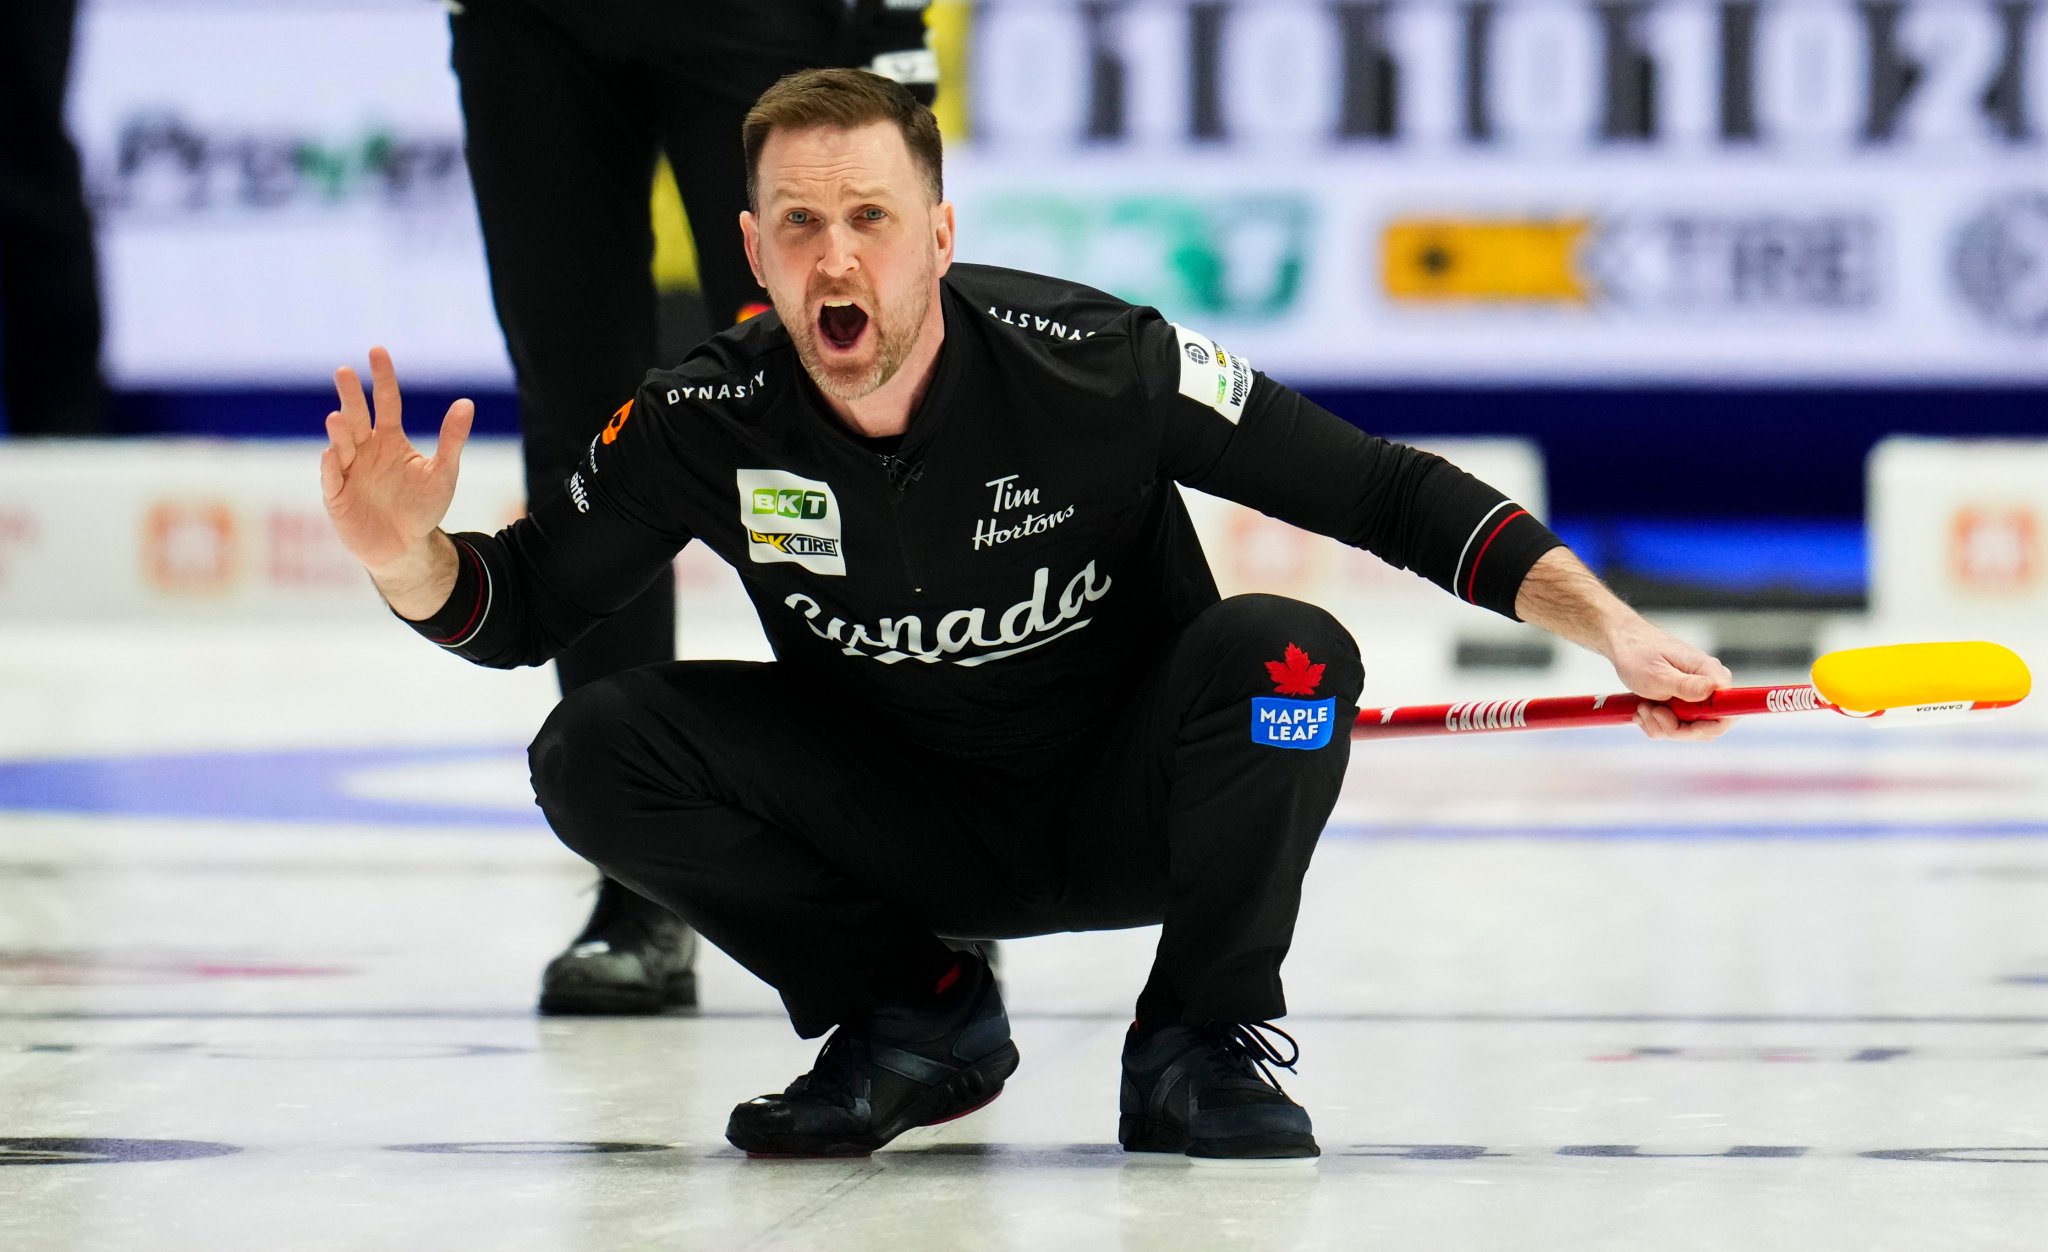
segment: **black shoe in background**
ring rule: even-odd
[[[987,964],[991,973],[1000,984],[1002,973],[1002,950],[998,941],[992,939],[966,940],[941,937],[940,942],[952,950],[958,952],[969,952],[979,955]]]
[[[601,882],[593,912],[581,935],[544,970],[538,1009],[542,1015],[649,1015],[697,1005],[694,964],[698,946],[696,932],[664,909],[607,878]]]
[[[1292,1037],[1267,1022],[1168,1026],[1143,1035],[1135,1024],[1124,1047],[1119,1141],[1130,1152],[1183,1153],[1192,1158],[1223,1160],[1312,1159],[1320,1155],[1308,1113],[1287,1095],[1270,1073],[1269,1062],[1292,1071],[1300,1052]],[[1266,1031],[1286,1039],[1295,1051],[1284,1059],[1264,1036]]]
[[[981,1108],[995,1098],[1020,1061],[996,981],[977,953],[959,954],[960,985],[938,1005],[928,1008],[880,1007],[858,1021],[840,1025],[825,1042],[811,1071],[794,1080],[781,1094],[765,1095],[735,1107],[728,1123],[727,1139],[754,1156],[856,1156],[869,1154],[910,1128],[949,1121]]]

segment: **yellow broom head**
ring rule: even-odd
[[[2018,702],[2030,692],[2031,676],[2021,657],[2001,645],[1979,641],[1890,645],[1834,651],[1815,660],[1811,680],[1821,696],[1836,707],[1859,712],[1961,702]]]

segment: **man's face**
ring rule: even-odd
[[[952,251],[951,205],[930,205],[925,181],[894,124],[879,121],[851,131],[825,127],[772,134],[761,152],[758,174],[759,216],[743,214],[742,224],[750,262],[789,332],[805,368],[822,391],[842,402],[862,399],[892,380],[935,311],[937,280],[950,264]]]

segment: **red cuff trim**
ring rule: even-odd
[[[453,541],[462,553],[477,566],[476,600],[468,619],[460,629],[446,636],[437,638],[429,636],[430,641],[442,646],[446,646],[466,636],[476,624],[485,603],[485,590],[480,558],[470,546],[459,541]]]
[[[1527,510],[1517,509],[1495,527],[1479,550],[1473,561],[1465,597],[1469,603],[1476,603],[1474,596],[1477,574],[1488,549],[1497,536],[1516,518],[1528,516]]]

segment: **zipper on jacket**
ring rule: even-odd
[[[909,486],[922,476],[923,468],[921,463],[908,463],[893,455],[882,455],[880,459],[889,485],[886,497],[897,538],[905,572],[914,594],[923,595],[922,582],[903,523],[902,508]]]

